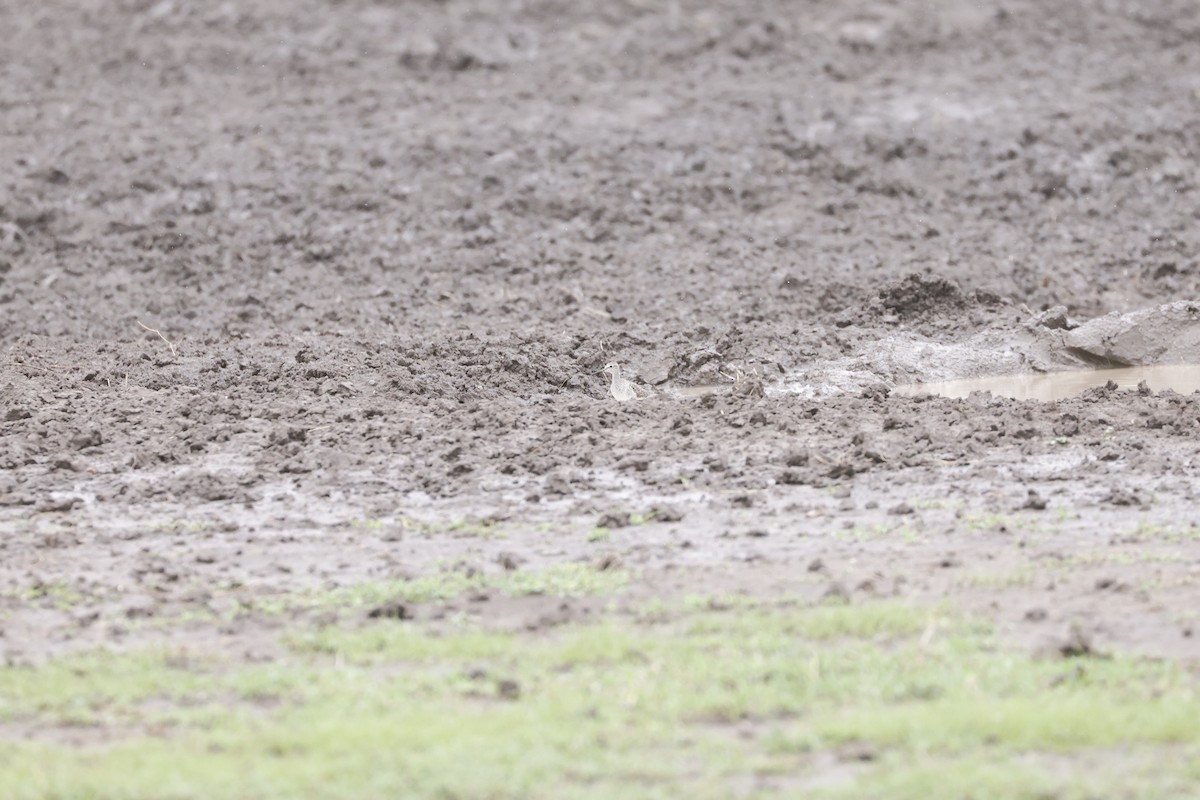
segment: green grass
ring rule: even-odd
[[[483,518],[467,518],[450,521],[432,522],[401,516],[390,518],[381,518],[375,517],[350,519],[349,527],[369,531],[382,531],[390,524],[409,535],[426,538],[442,535],[449,535],[459,538],[478,538],[491,539],[499,535],[501,520],[489,517]]]
[[[611,592],[628,583],[629,575],[621,571],[601,570],[584,563],[565,563],[539,570],[469,574],[458,571],[448,571],[408,580],[358,583],[347,587],[329,590],[316,590],[283,596],[282,602],[297,607],[326,607],[351,608],[374,605],[391,600],[422,602],[450,599],[476,590],[489,589],[514,596],[542,594],[569,597]]]
[[[281,655],[269,663],[198,657],[175,651],[80,654],[41,666],[0,668],[0,731],[37,732],[0,747],[0,797],[17,800],[412,797],[448,798],[699,797],[770,796],[928,798],[1142,797],[1183,796],[1200,774],[1200,679],[1180,665],[1124,658],[1039,660],[998,647],[987,630],[944,609],[924,609],[891,602],[809,606],[797,602],[691,598],[677,603],[655,603],[648,613],[533,633],[504,633],[463,626],[442,630],[391,620],[355,627],[299,628],[283,633]],[[91,744],[69,743],[82,730]]]
[[[1200,540],[1200,527],[1190,524],[1185,528],[1178,525],[1168,524],[1157,524],[1144,522],[1127,532],[1114,538],[1121,543],[1163,542],[1170,543],[1188,543]]]
[[[907,545],[917,544],[925,540],[925,535],[921,533],[908,524],[891,524],[882,522],[869,524],[856,525],[852,528],[832,531],[829,535],[832,539],[843,542],[862,542],[892,540],[901,542]]]
[[[1029,567],[1025,566],[1006,571],[986,572],[975,572],[965,576],[956,581],[956,585],[965,587],[999,589],[1007,589],[1033,586],[1039,574]],[[1041,574],[1046,575],[1051,574],[1049,570],[1044,568]]]
[[[270,614],[309,610],[346,610],[355,611],[393,601],[417,603],[448,600],[474,591],[491,590],[510,596],[541,595],[572,597],[612,592],[627,584],[631,576],[622,570],[604,570],[584,563],[563,563],[539,570],[469,574],[461,571],[451,570],[405,580],[362,582],[330,589],[319,588],[269,595],[238,597],[238,606],[245,611]]]
[[[1077,554],[1063,560],[1062,564],[1066,567],[1084,567],[1108,565],[1126,566],[1136,564],[1161,563],[1180,563],[1190,560],[1183,552],[1156,552],[1144,550],[1123,551],[1107,550],[1107,551]]]
[[[82,594],[64,582],[59,581],[47,583],[39,582],[23,589],[18,593],[17,597],[21,602],[55,608],[63,610],[71,608],[82,599]]]

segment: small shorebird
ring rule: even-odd
[[[610,376],[610,392],[613,398],[620,402],[625,402],[640,399],[648,396],[649,392],[633,383],[621,375],[620,365],[610,362],[603,368],[602,372]]]

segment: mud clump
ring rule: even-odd
[[[402,621],[411,620],[415,618],[415,613],[413,608],[409,604],[399,601],[390,601],[371,609],[366,616],[370,619],[388,619]]]
[[[1098,647],[1092,632],[1086,629],[1077,623],[1071,623],[1066,632],[1059,636],[1046,640],[1040,649],[1040,655],[1045,658],[1078,659],[1087,658],[1104,659],[1109,656]]]
[[[1108,367],[1168,363],[1200,363],[1200,303],[1182,301],[1125,314],[1112,314],[1092,320],[1068,332],[1063,340],[1067,353],[1085,364]]]
[[[891,314],[905,320],[910,320],[926,316],[934,312],[945,313],[963,309],[968,303],[961,290],[955,283],[942,277],[928,276],[913,273],[881,290],[874,301],[885,314]]]
[[[626,511],[610,511],[601,515],[597,521],[597,527],[609,529],[616,529],[628,527],[632,524],[632,515]]]

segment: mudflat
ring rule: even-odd
[[[1026,655],[1122,654],[1194,669],[1200,596],[1200,395],[1100,387],[1049,403],[979,393],[963,399],[902,396],[897,385],[1072,368],[1200,360],[1200,193],[1200,12],[1193,3],[919,2],[264,2],[246,3],[124,2],[0,3],[0,415],[0,657],[15,668],[35,668],[102,648],[124,653],[154,646],[279,659],[281,626],[461,623],[538,638],[639,609],[696,596],[953,609],[992,625],[998,645]],[[0,732],[78,749],[96,742],[24,715]],[[611,361],[653,396],[618,404],[601,369]],[[463,581],[457,591],[355,594],[356,589],[437,580]],[[591,592],[515,578],[579,574]],[[848,756],[803,767],[845,781]],[[129,735],[110,720],[95,739]],[[622,575],[615,601],[604,576]]]

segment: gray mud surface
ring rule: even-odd
[[[1200,514],[1197,510],[1200,396],[1099,390],[1059,403],[890,396],[896,383],[1093,364],[1188,360],[1199,344],[1188,299],[1200,297],[1200,7],[1190,2],[617,2],[88,2],[0,3],[0,418],[0,657],[20,663],[84,645],[161,639],[265,649],[279,620],[253,612],[256,598],[451,571],[531,570],[578,561],[635,575],[629,602],[662,594],[774,593],[943,599],[993,619],[1010,640],[1035,649],[1085,635],[1094,647],[1184,658],[1200,656]],[[418,615],[465,613],[497,625],[555,626],[591,612],[587,603],[482,596],[420,607]],[[657,394],[635,404],[613,402],[598,370],[612,360]],[[217,629],[184,620],[232,601],[248,609]]]

